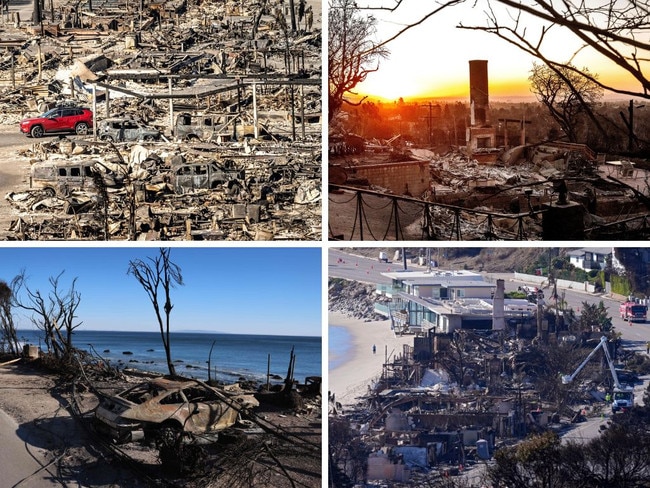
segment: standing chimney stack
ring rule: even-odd
[[[471,126],[485,126],[487,123],[487,115],[489,102],[488,85],[488,77],[487,60],[469,60],[470,76],[470,108]]]
[[[492,330],[499,331],[505,329],[505,283],[503,279],[497,279],[497,285],[493,300],[493,319]]]

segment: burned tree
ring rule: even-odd
[[[70,287],[66,292],[60,289],[60,281],[63,271],[55,277],[50,277],[49,282],[52,287],[50,293],[44,294],[39,290],[33,290],[28,287],[25,273],[23,270],[12,282],[15,306],[32,313],[31,321],[38,328],[44,331],[46,345],[49,351],[58,360],[67,360],[73,353],[72,335],[74,330],[83,323],[75,322],[77,309],[80,305],[81,295],[75,288],[76,278],[72,280]],[[20,293],[24,290],[26,297],[21,298]]]
[[[4,281],[0,281],[0,324],[2,328],[2,333],[1,337],[3,342],[7,345],[8,353],[16,355],[20,353],[17,335],[13,319],[12,311],[13,303],[13,292],[10,286]]]
[[[161,248],[159,256],[144,261],[139,259],[130,261],[127,273],[134,276],[142,286],[151,301],[159,326],[162,341],[165,351],[169,374],[174,377],[176,374],[171,355],[170,332],[170,315],[173,308],[171,301],[170,293],[175,284],[184,285],[180,267],[170,260],[170,248]],[[161,308],[159,290],[161,286],[164,293],[164,303]],[[163,321],[163,311],[165,316]]]
[[[366,475],[368,455],[371,449],[361,441],[360,437],[353,430],[348,419],[341,417],[336,417],[329,420],[329,467],[331,482],[332,480],[335,484],[331,486],[352,486],[353,483],[361,481],[365,479]]]
[[[581,304],[582,309],[577,322],[576,327],[579,331],[597,331],[603,333],[608,333],[612,331],[612,319],[609,315],[602,299],[597,305],[583,300],[582,305]]]
[[[463,330],[455,330],[448,347],[444,354],[443,364],[445,369],[459,386],[463,387],[466,375],[470,372],[471,366],[470,356],[467,350],[469,341],[467,337],[467,332]]]
[[[632,97],[650,99],[650,79],[645,68],[650,54],[648,8],[646,3],[633,0],[606,0],[597,3],[571,0],[556,2],[541,0],[525,4],[517,0],[485,0],[483,4],[487,25],[465,25],[461,22],[458,27],[463,29],[484,31],[494,35],[524,51],[548,66],[558,68],[564,67],[589,79],[604,90]],[[624,88],[597,78],[584,70],[566,63],[567,56],[561,60],[553,59],[550,51],[552,43],[548,40],[561,32],[579,43],[574,55],[588,48],[629,75],[638,84],[636,89]],[[383,46],[419,24],[441,9],[463,4],[465,0],[448,0],[434,3],[432,9],[419,20],[402,28],[396,35],[377,45]],[[383,1],[374,2],[380,6],[371,9],[389,11],[404,10],[416,3],[406,0],[395,0],[391,2]],[[478,2],[466,4],[473,8],[482,5]]]
[[[351,0],[330,0],[329,5],[329,28],[328,39],[329,45],[328,62],[329,92],[328,96],[329,104],[328,121],[332,119],[344,103],[358,105],[345,97],[350,92],[371,73],[377,71],[379,67],[379,60],[388,56],[388,50],[375,44],[372,38],[376,30],[376,19],[371,16],[361,16],[355,2]]]
[[[588,79],[603,89],[616,93],[635,97],[650,98],[650,81],[644,68],[644,64],[650,54],[650,44],[647,40],[650,27],[647,5],[631,0],[606,0],[600,3],[567,1],[561,2],[536,1],[529,5],[513,0],[488,0],[486,14],[488,26],[459,26],[463,28],[486,31],[501,38],[538,59],[548,66],[558,68],[565,68]],[[638,84],[638,89],[627,89],[604,82],[587,71],[568,64],[563,60],[552,59],[546,47],[549,43],[545,41],[559,32],[567,33],[580,44],[574,55],[587,48],[592,50],[630,75]],[[540,25],[537,35],[524,19],[532,17]],[[506,14],[496,13],[492,5],[506,6]]]
[[[587,68],[584,69],[585,75],[576,72],[571,65],[564,67],[550,67],[542,64],[534,63],[529,80],[531,84],[531,90],[542,104],[547,107],[551,115],[563,130],[570,142],[578,142],[578,129],[582,116],[586,115],[593,120],[595,119],[592,108],[597,101],[602,97],[603,91],[591,78],[597,79],[597,75],[591,74]]]

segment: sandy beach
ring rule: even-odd
[[[382,369],[386,356],[390,358],[402,354],[404,344],[413,345],[413,336],[395,336],[391,329],[389,320],[367,322],[347,316],[339,312],[329,312],[328,317],[329,325],[344,327],[351,336],[351,343],[348,356],[341,359],[340,365],[329,371],[329,392],[336,394],[336,401],[344,405],[356,404],[356,398],[367,393],[369,385],[381,375]],[[373,354],[372,345],[376,345],[376,353]]]

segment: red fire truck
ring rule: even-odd
[[[642,304],[637,303],[633,301],[628,301],[621,304],[619,310],[621,318],[624,320],[632,322],[645,322],[647,314],[647,306]]]

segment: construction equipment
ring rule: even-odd
[[[564,375],[561,377],[563,385],[571,383],[589,361],[601,347],[605,355],[614,383],[613,395],[611,404],[612,412],[615,412],[632,408],[634,403],[634,389],[631,387],[624,387],[620,384],[616,370],[607,345],[607,337],[602,336],[599,343],[590,353],[571,375]]]

